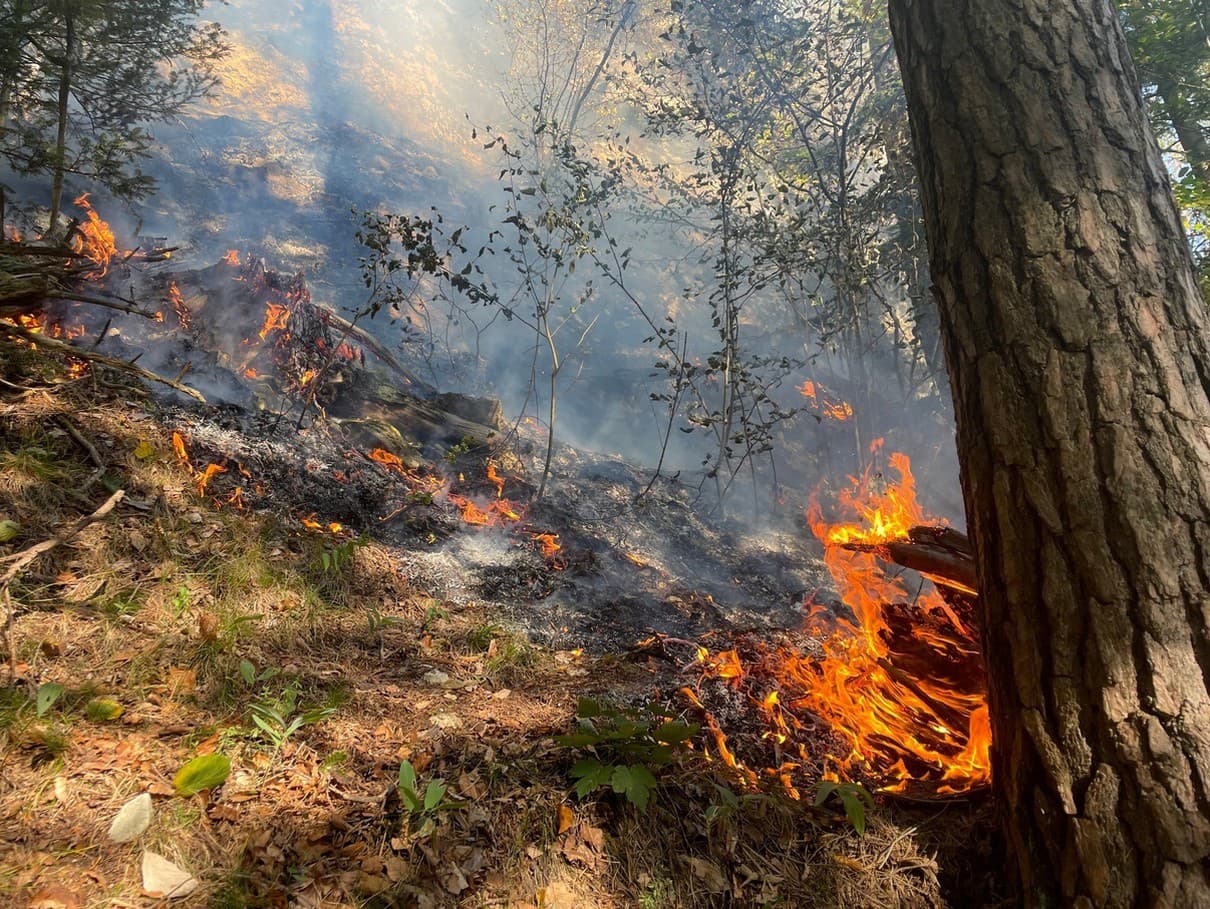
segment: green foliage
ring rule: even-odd
[[[814,805],[818,808],[834,797],[840,801],[848,820],[858,835],[865,835],[867,811],[873,811],[875,807],[873,796],[860,783],[825,781],[819,784]]]
[[[554,737],[558,744],[574,749],[588,752],[591,756],[578,761],[570,770],[576,795],[582,799],[598,789],[608,788],[641,810],[645,810],[658,784],[653,772],[668,765],[678,750],[698,732],[700,727],[671,716],[658,705],[650,703],[641,708],[617,708],[604,705],[590,698],[580,698],[577,705],[575,732]]]
[[[154,183],[137,166],[152,148],[146,123],[171,118],[217,84],[211,67],[226,51],[221,28],[199,21],[204,0],[124,0],[109,3],[81,0],[77,2],[11,4],[0,20],[0,77],[5,101],[0,124],[0,155],[12,171],[24,174],[49,174],[55,179],[51,210],[57,214],[64,176],[73,175],[103,186],[119,198],[136,199],[146,195]]]
[[[125,710],[122,705],[110,698],[93,698],[86,703],[85,714],[90,721],[97,722],[111,722],[121,717]]]
[[[66,689],[61,684],[48,682],[40,685],[37,691],[35,700],[36,706],[36,713],[39,718],[45,715],[64,693]]]
[[[201,791],[218,786],[225,782],[231,771],[231,763],[229,758],[221,754],[209,754],[196,757],[185,764],[173,778],[173,785],[177,795],[184,797],[189,797]]]
[[[367,627],[370,635],[376,637],[389,628],[400,626],[401,622],[397,617],[384,615],[376,602],[367,607],[366,614]]]
[[[458,460],[459,457],[472,452],[479,446],[477,442],[472,436],[464,436],[459,442],[446,451],[443,457],[446,462],[453,463]]]
[[[188,587],[180,585],[174,593],[170,602],[173,613],[175,617],[180,618],[190,607],[192,600],[192,594]]]
[[[323,572],[336,574],[345,571],[352,563],[356,549],[365,544],[362,539],[350,539],[334,545],[324,547],[320,554],[320,562]]]
[[[251,688],[263,682],[271,680],[280,674],[280,670],[274,667],[267,667],[259,672],[251,661],[243,658],[239,664],[239,671],[241,679],[247,687]]]
[[[414,832],[419,838],[429,835],[435,827],[435,817],[439,812],[453,806],[452,802],[447,800],[448,786],[441,778],[431,780],[421,789],[415,769],[409,761],[405,760],[399,765],[398,780],[398,792],[402,803],[413,823],[420,824]]]
[[[292,680],[284,688],[277,698],[264,698],[250,707],[251,719],[265,737],[279,750],[291,736],[305,726],[319,723],[333,715],[337,711],[331,707],[321,707],[302,710],[298,700],[299,692],[297,682]]]
[[[427,607],[422,618],[421,627],[421,632],[429,632],[434,629],[438,621],[448,620],[450,616],[447,610],[438,604],[434,604]]]

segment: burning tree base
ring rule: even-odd
[[[825,546],[825,560],[849,617],[818,603],[810,611],[807,629],[823,641],[821,654],[809,655],[798,649],[757,644],[698,656],[706,675],[740,692],[763,713],[765,729],[761,736],[775,760],[765,765],[792,789],[795,777],[833,779],[844,776],[872,781],[886,792],[925,791],[941,796],[962,794],[985,786],[990,776],[990,726],[986,703],[986,686],[974,615],[973,575],[964,536],[946,528],[921,525],[927,518],[917,503],[908,459],[896,453],[889,459],[900,481],[875,490],[872,469],[838,497],[845,519],[829,524],[817,502],[809,513],[811,528]],[[905,578],[887,574],[880,557],[929,572],[940,581],[937,587],[923,577],[909,591]],[[819,751],[820,720],[824,721],[836,746]]]

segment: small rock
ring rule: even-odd
[[[430,723],[436,727],[445,730],[453,730],[461,727],[462,723],[461,719],[455,714],[449,713],[439,713],[430,717]]]
[[[442,687],[450,681],[450,676],[446,673],[437,669],[433,669],[426,673],[422,678],[423,684],[433,687]]]

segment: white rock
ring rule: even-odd
[[[147,851],[143,853],[142,866],[142,874],[143,888],[147,893],[164,898],[175,899],[187,896],[196,890],[199,885],[198,880],[175,864],[153,852]]]
[[[151,793],[143,792],[129,800],[125,803],[114,818],[108,832],[109,839],[116,843],[124,843],[134,839],[143,833],[150,826],[153,811]]]

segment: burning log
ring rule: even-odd
[[[916,525],[907,530],[907,540],[892,540],[874,543],[856,541],[840,544],[849,551],[871,553],[885,560],[918,572],[933,581],[972,597],[977,595],[977,583],[971,546],[968,538],[960,532],[948,527],[933,525]]]

